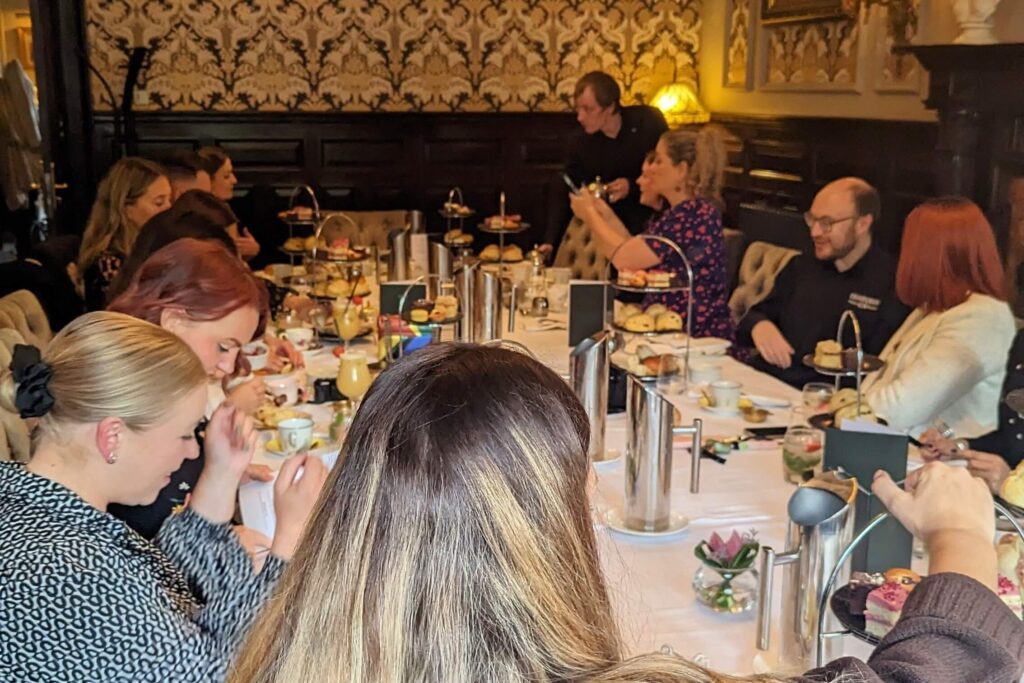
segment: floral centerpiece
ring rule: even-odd
[[[719,612],[741,612],[750,608],[756,600],[756,580],[742,580],[745,573],[751,569],[761,547],[756,538],[756,531],[751,530],[741,535],[735,529],[726,541],[716,532],[708,539],[698,544],[694,551],[703,564],[694,578],[694,588],[701,602]],[[704,571],[711,570],[714,574]]]

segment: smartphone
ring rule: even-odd
[[[579,194],[580,190],[574,183],[570,177],[567,174],[563,173],[562,178],[573,194]]]
[[[764,440],[783,437],[785,435],[787,428],[783,426],[777,426],[773,427],[760,427],[758,428],[752,427],[744,429],[744,433],[755,439]]]

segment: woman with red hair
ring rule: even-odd
[[[209,378],[221,381],[234,374],[241,347],[263,333],[268,312],[268,296],[265,286],[240,259],[218,243],[193,239],[180,239],[156,251],[139,267],[122,293],[109,305],[107,309],[143,319],[171,331],[184,341],[200,359]],[[203,456],[194,460],[186,460],[153,504],[145,506],[111,506],[111,513],[123,519],[143,536],[151,539],[173,509],[185,503],[202,470]],[[254,401],[258,404],[265,390],[261,380],[255,379],[243,384],[227,397],[228,402],[250,412]],[[211,392],[207,415],[221,402],[219,392]],[[257,478],[265,478],[268,473],[256,472]]]
[[[881,355],[887,366],[867,379],[862,389],[875,413],[895,428],[918,434],[939,418],[962,437],[976,437],[996,427],[1006,358],[1015,333],[1015,323],[1004,292],[1004,275],[991,226],[979,208],[969,200],[957,196],[930,200],[914,209],[906,220],[896,279],[897,297],[914,310],[887,344]]]

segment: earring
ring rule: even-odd
[[[113,451],[106,456],[106,460],[108,464],[112,465],[117,462],[117,453]]]

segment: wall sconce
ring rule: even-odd
[[[700,101],[694,87],[691,83],[677,82],[662,87],[657,91],[651,103],[663,113],[668,124],[672,128],[692,124],[707,123],[710,119],[710,114]]]

